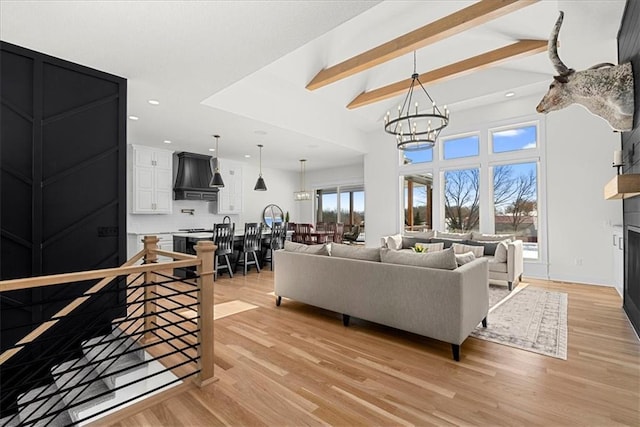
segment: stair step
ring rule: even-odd
[[[17,427],[19,426],[21,422],[19,417],[17,414],[13,414],[0,419],[0,426],[3,427]]]
[[[94,405],[98,403],[112,399],[114,394],[108,386],[102,379],[98,379],[98,374],[95,369],[86,358],[82,358],[69,361],[61,364],[55,367],[51,370],[56,385],[62,394],[65,404],[69,406],[83,400],[92,399],[82,404],[73,406],[70,410],[71,414],[83,409]],[[82,382],[82,385],[76,386]]]
[[[59,394],[59,390],[54,383],[49,385],[33,389],[19,396],[17,401],[19,409],[19,415],[21,424],[25,424],[40,417],[65,408],[65,404]],[[61,426],[66,426],[73,423],[71,416],[66,410],[58,414],[46,417],[32,425],[37,426],[50,426],[54,427]],[[41,398],[43,400],[34,400]]]
[[[115,388],[115,378],[136,369],[144,368],[144,365],[139,365],[144,359],[144,352],[139,345],[126,335],[116,335],[113,333],[108,335],[91,339],[82,343],[82,347],[86,359],[93,362],[97,375],[102,377],[109,388]],[[105,360],[97,364],[94,361]],[[123,371],[118,373],[114,375],[117,371]]]

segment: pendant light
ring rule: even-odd
[[[214,174],[210,182],[209,186],[211,187],[220,188],[224,187],[224,183],[221,175],[219,171],[218,144],[219,135],[213,135],[216,141],[216,160]]]
[[[294,201],[306,201],[311,200],[311,196],[310,192],[305,189],[305,165],[306,159],[300,159],[301,167],[301,190],[294,193]]]
[[[259,172],[259,176],[255,185],[254,190],[257,191],[266,191],[267,189],[265,182],[262,176],[261,165],[261,156],[263,145],[261,144],[256,145],[259,147],[260,152],[259,163],[260,167]]]

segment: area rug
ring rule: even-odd
[[[504,292],[492,286],[490,292],[490,309],[487,328],[477,327],[471,336],[481,339],[565,360],[567,351],[567,294],[545,290],[529,286],[517,289],[505,296],[500,297]]]

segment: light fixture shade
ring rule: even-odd
[[[255,191],[266,191],[267,189],[265,182],[262,176],[258,176],[260,177],[258,178],[254,188]]]
[[[261,144],[256,145],[259,147],[260,153],[260,163],[259,176],[255,185],[254,190],[255,191],[266,191],[267,189],[265,182],[262,176],[261,160],[261,156],[263,145]]]
[[[221,175],[219,171],[219,163],[218,154],[219,152],[218,147],[218,143],[219,135],[213,135],[216,141],[216,149],[215,168],[214,173],[211,180],[209,184],[210,187],[218,188],[222,188],[225,186]]]
[[[300,161],[301,171],[300,175],[301,179],[301,190],[294,192],[294,201],[306,201],[311,200],[311,193],[305,189],[305,167],[306,159],[301,159]]]
[[[224,187],[224,183],[222,177],[220,173],[216,167],[216,170],[210,182],[209,186],[211,187],[215,187],[220,188]]]
[[[294,192],[294,200],[297,201],[306,201],[311,200],[311,194],[307,191],[304,190],[300,191]]]

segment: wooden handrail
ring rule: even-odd
[[[32,342],[56,324],[59,320],[73,311],[92,296],[110,283],[114,279],[119,276],[141,273],[147,273],[156,270],[194,266],[201,266],[202,260],[195,256],[166,251],[143,249],[119,267],[81,272],[77,272],[10,280],[0,281],[0,292],[34,288],[101,278],[101,280],[56,313],[50,320],[44,322],[23,338],[12,348],[7,350],[0,355],[0,366],[23,349],[25,344]],[[150,263],[137,266],[133,265],[145,256],[155,261],[157,254],[182,260],[163,263]],[[203,271],[203,275],[212,275],[213,271]]]
[[[162,263],[158,263],[135,266],[127,266],[82,272],[67,273],[45,276],[41,276],[29,278],[0,281],[0,292],[54,285],[108,277],[112,279],[118,276],[140,273],[156,270],[160,270],[172,268],[180,268],[192,266],[196,266],[201,262],[197,259],[184,260]]]

